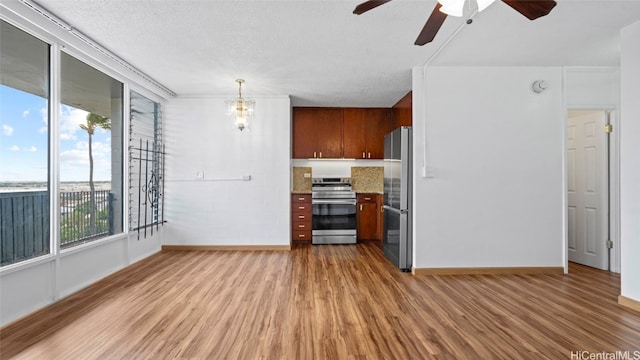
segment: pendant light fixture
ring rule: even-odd
[[[437,0],[442,6],[440,9],[440,11],[448,15],[459,17],[463,16],[464,5],[467,0]],[[478,11],[482,11],[494,2],[496,0],[476,0],[478,5]]]
[[[238,98],[225,101],[227,108],[226,115],[232,118],[236,127],[242,131],[248,128],[250,120],[254,119],[253,118],[255,105],[255,101],[250,99],[246,99],[242,97],[242,84],[246,81],[242,79],[237,79],[236,81],[239,87],[238,94]]]

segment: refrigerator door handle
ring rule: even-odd
[[[406,214],[408,213],[408,209],[399,209],[386,205],[385,205],[382,207],[386,210],[390,211],[394,213],[401,214]]]

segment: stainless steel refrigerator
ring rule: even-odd
[[[384,223],[383,248],[385,256],[403,271],[411,271],[412,263],[412,127],[401,127],[386,135],[384,141]]]

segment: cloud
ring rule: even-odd
[[[2,131],[4,135],[8,136],[12,136],[14,130],[11,126],[3,124],[2,127]]]
[[[84,131],[79,126],[86,123],[86,117],[88,112],[83,110],[64,105],[62,105],[61,123],[60,130],[60,138],[63,140],[73,140],[77,138],[76,133],[79,130]]]
[[[39,133],[44,134],[48,132],[48,105],[44,105],[46,106],[42,108],[38,111],[40,112],[41,118],[44,124],[44,126],[39,129]]]
[[[20,146],[14,145],[9,148],[9,151],[16,152],[20,151],[29,152],[35,152],[37,151],[37,147],[35,146],[31,146],[27,148],[22,148],[18,147]]]
[[[60,158],[61,162],[78,167],[89,166],[89,162],[88,143],[83,141],[77,141],[75,149],[67,150],[60,153]],[[94,165],[96,169],[101,168],[110,168],[111,150],[111,145],[98,142],[94,142],[92,145],[92,152],[94,160]]]
[[[22,117],[25,118],[30,114],[30,109],[26,109],[28,110],[24,110],[22,114]]]
[[[84,150],[76,149],[64,151],[60,153],[60,162],[76,166],[89,166],[88,152]]]

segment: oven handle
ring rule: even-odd
[[[356,200],[354,199],[312,199],[312,205],[315,204],[341,204],[352,205],[356,205]]]

